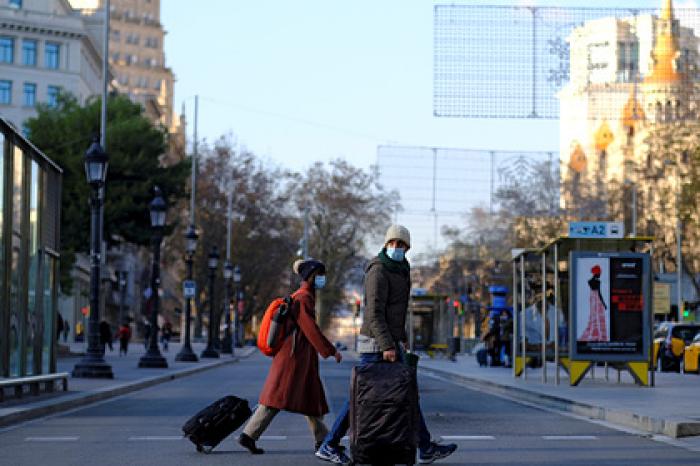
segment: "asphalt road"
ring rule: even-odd
[[[252,456],[238,446],[234,435],[209,455],[199,454],[189,442],[181,438],[181,426],[189,416],[216,398],[231,393],[248,398],[253,406],[267,372],[269,359],[256,355],[241,362],[163,384],[155,387],[63,414],[0,430],[0,465],[169,465],[326,465],[313,456],[313,441],[305,421],[301,416],[285,413],[279,415],[259,443],[267,451],[263,456]],[[700,465],[700,454],[584,421],[525,406],[429,377],[421,377],[419,381],[423,409],[433,438],[446,437],[459,444],[459,450],[452,456],[435,464],[468,465],[612,465]],[[351,361],[339,365],[328,361],[322,363],[322,374],[332,409],[338,410],[347,395]],[[334,420],[332,412],[327,418],[328,425]]]

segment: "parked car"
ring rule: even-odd
[[[668,322],[662,322],[654,332],[653,359],[655,363],[655,368],[664,371],[671,371],[680,372],[681,364],[686,346],[689,345],[695,336],[700,330],[700,324],[690,323]]]
[[[685,347],[683,359],[683,372],[686,373],[691,372],[700,374],[700,331],[698,331],[693,339],[689,345]]]

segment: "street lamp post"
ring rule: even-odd
[[[185,362],[197,362],[198,358],[192,349],[190,340],[191,318],[191,303],[192,297],[185,296],[185,338],[183,347],[176,357],[176,361]],[[185,235],[186,243],[186,267],[187,279],[191,284],[193,281],[193,260],[196,249],[198,237],[194,223],[190,225]]]
[[[242,276],[240,267],[236,265],[233,271],[233,279],[235,286],[234,292],[236,297],[234,307],[233,337],[232,340],[232,355],[234,354],[235,348],[239,346],[238,336],[239,334],[238,326],[239,318],[239,307],[240,285]]]
[[[209,329],[207,339],[207,346],[201,354],[201,358],[218,358],[219,354],[214,347],[215,335],[216,330],[215,329],[215,280],[219,257],[218,248],[214,246],[208,257],[209,281],[209,298],[210,302],[209,323]]]
[[[100,220],[103,199],[101,195],[102,188],[105,183],[108,166],[108,157],[96,137],[85,154],[84,164],[87,180],[92,189],[90,201],[91,215],[91,241],[90,310],[88,325],[88,346],[85,356],[74,366],[72,377],[91,378],[114,378],[111,365],[105,362],[100,344],[99,327],[100,283],[100,267],[102,235]]]
[[[224,301],[225,323],[225,332],[221,353],[233,354],[232,346],[231,327],[231,301],[230,286],[233,275],[234,269],[231,263],[227,260],[225,263],[223,271],[224,281]]]
[[[152,301],[153,305],[151,311],[151,327],[149,345],[146,354],[140,358],[138,368],[168,368],[167,362],[160,352],[157,339],[158,331],[159,292],[160,278],[160,249],[166,217],[166,203],[162,196],[159,188],[155,186],[155,196],[149,206],[150,212],[151,224],[153,231],[153,256],[151,280]]]

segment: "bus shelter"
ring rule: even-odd
[[[554,382],[558,385],[561,379],[561,368],[568,372],[571,386],[577,385],[595,364],[602,363],[616,368],[629,370],[636,382],[641,385],[653,385],[653,374],[650,369],[652,315],[651,311],[652,295],[650,261],[653,237],[613,238],[579,238],[559,237],[540,249],[513,250],[513,278],[514,342],[512,350],[514,376],[527,379],[527,368],[541,365],[541,377],[543,384],[548,382],[547,361],[554,362]]]

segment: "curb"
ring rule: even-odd
[[[643,415],[627,411],[601,407],[556,396],[536,392],[525,388],[515,387],[464,375],[454,373],[440,369],[419,367],[421,371],[426,374],[441,377],[479,391],[486,391],[490,394],[506,397],[517,402],[522,402],[583,416],[593,419],[605,421],[620,426],[631,428],[653,434],[659,434],[675,438],[694,436],[700,435],[700,422],[680,419],[668,419]]]
[[[0,416],[0,428],[31,420],[48,415],[64,412],[69,410],[137,391],[173,380],[185,377],[240,361],[241,358],[249,357],[251,353],[234,357],[230,359],[220,360],[206,365],[187,368],[174,372],[129,382],[116,386],[103,388],[92,392],[69,395],[58,400],[47,400],[41,405],[24,408],[19,406],[15,412]]]

